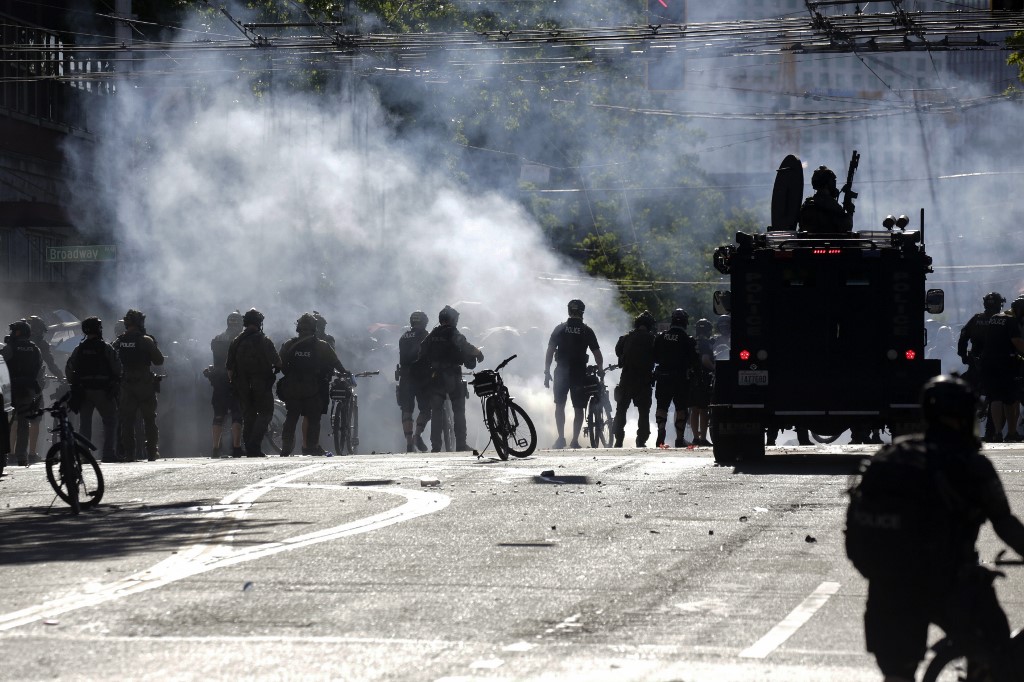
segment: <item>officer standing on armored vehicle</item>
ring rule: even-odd
[[[422,438],[422,434],[430,417],[430,405],[423,392],[426,365],[418,362],[421,344],[428,333],[426,327],[428,320],[426,313],[416,310],[410,316],[410,329],[399,338],[399,361],[397,371],[396,397],[400,411],[407,452],[413,452],[415,448],[426,453],[427,447]],[[418,403],[419,411],[417,418],[414,423],[413,414]]]
[[[116,451],[118,404],[122,371],[122,364],[114,348],[102,339],[102,321],[96,317],[89,317],[82,320],[81,327],[85,337],[73,351],[67,361],[65,371],[71,392],[70,408],[80,415],[80,434],[88,440],[92,440],[93,412],[99,412],[102,423],[103,435],[102,457],[104,462],[114,461]]]
[[[688,420],[688,402],[692,374],[696,371],[699,360],[697,353],[696,342],[687,332],[689,315],[684,309],[679,308],[672,312],[670,328],[658,334],[655,342],[654,353],[657,366],[655,375],[656,385],[655,389],[657,436],[656,444],[659,448],[665,445],[669,406],[674,405],[675,447],[684,447],[688,445],[684,436]]]
[[[211,350],[214,363],[205,370],[204,374],[210,382],[213,390],[211,402],[213,410],[211,457],[220,457],[224,420],[231,413],[231,429],[232,456],[243,456],[241,436],[242,428],[242,412],[238,399],[231,390],[226,367],[228,351],[232,342],[243,330],[243,317],[239,310],[235,310],[227,316],[226,330],[211,340]]]
[[[618,339],[615,349],[621,371],[619,382],[615,390],[616,409],[614,424],[615,447],[623,447],[624,431],[627,413],[631,403],[636,406],[639,414],[636,442],[636,447],[645,447],[650,433],[650,414],[654,364],[655,334],[656,320],[650,312],[646,310],[635,318],[633,330]]]
[[[159,435],[157,423],[157,406],[158,380],[152,371],[152,365],[160,366],[164,364],[165,359],[154,338],[145,333],[145,315],[137,310],[129,308],[124,317],[125,331],[111,344],[117,353],[123,368],[123,373],[118,410],[120,426],[121,457],[126,461],[134,461],[135,449],[135,421],[137,413],[141,413],[145,435],[145,447],[148,461],[155,461],[159,456]]]
[[[800,209],[799,224],[802,231],[810,233],[839,233],[852,231],[854,207],[852,200],[856,195],[850,191],[848,185],[843,187],[842,191],[846,192],[846,198],[841,205],[838,200],[840,191],[837,187],[836,173],[825,166],[820,166],[812,175],[811,183],[815,195],[806,199]]]
[[[243,331],[230,344],[225,365],[232,388],[241,406],[243,415],[242,438],[245,455],[249,457],[266,457],[260,448],[273,414],[274,405],[273,386],[282,363],[278,352],[272,340],[263,333],[264,314],[252,307],[243,316]]]
[[[463,365],[472,370],[478,361],[485,359],[483,353],[469,342],[458,328],[459,312],[447,304],[438,315],[439,324],[425,336],[421,344],[420,361],[426,363],[429,374],[424,391],[429,397],[431,412],[431,452],[440,452],[442,448],[443,407],[446,397],[451,401],[453,416],[453,427],[457,451],[468,451],[465,409],[466,396],[461,371]]]
[[[37,346],[30,340],[31,329],[27,321],[19,320],[9,325],[10,333],[4,340],[6,345],[0,351],[8,367],[11,381],[11,404],[15,411],[16,428],[10,434],[10,449],[14,451],[18,466],[26,466],[30,464],[28,452],[30,428],[31,424],[26,415],[39,409],[42,402],[42,394],[39,378],[43,365],[41,354]],[[32,422],[38,421],[39,417],[35,417]]]
[[[545,389],[554,382],[555,421],[558,435],[552,448],[559,449],[566,447],[565,432],[565,406],[567,398],[571,397],[574,413],[571,447],[580,448],[578,439],[582,426],[588,397],[582,390],[586,380],[587,354],[588,349],[593,353],[596,366],[600,369],[603,365],[603,357],[594,331],[582,321],[586,305],[580,299],[573,299],[567,304],[568,320],[556,326],[550,335],[545,356],[544,381]],[[557,362],[553,378],[550,370],[553,359]]]

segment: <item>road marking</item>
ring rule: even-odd
[[[840,587],[840,583],[827,581],[820,584],[815,591],[799,604],[789,615],[753,645],[739,654],[741,658],[765,658],[788,639],[817,612]]]
[[[371,490],[406,497],[406,503],[394,509],[337,526],[276,541],[235,550],[228,546],[233,535],[233,530],[218,544],[196,544],[143,571],[111,583],[101,585],[87,593],[75,593],[0,616],[0,632],[89,606],[93,606],[166,585],[172,582],[217,569],[340,538],[372,531],[442,510],[450,504],[451,498],[439,493],[393,487],[372,486]],[[315,464],[250,485],[232,493],[219,502],[223,509],[213,512],[211,516],[241,518],[249,507],[263,494],[284,486],[299,477],[341,465]]]

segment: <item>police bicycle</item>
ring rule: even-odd
[[[336,372],[330,386],[330,398],[331,402],[330,421],[336,455],[355,454],[359,441],[358,418],[358,398],[355,390],[356,386],[355,378],[359,378],[379,375],[379,370],[343,374]]]
[[[70,506],[73,514],[79,514],[82,509],[88,509],[99,503],[105,490],[104,480],[99,464],[91,452],[98,448],[75,430],[68,415],[68,402],[72,393],[66,392],[48,408],[40,408],[27,415],[31,420],[49,412],[54,419],[53,436],[53,444],[47,452],[45,463],[47,479],[59,497]]]
[[[609,393],[604,380],[604,374],[619,367],[613,364],[602,369],[595,365],[587,366],[583,389],[585,394],[589,396],[586,411],[585,433],[592,448],[603,447],[611,447],[613,443],[613,415]]]
[[[970,661],[962,647],[948,635],[935,643],[931,648],[934,653],[925,671],[922,682],[967,682],[973,680],[988,680],[992,682],[1015,682],[1024,678],[1024,630],[1017,630],[1007,642],[984,642],[992,648],[983,654],[987,660],[986,668],[980,676],[974,668],[975,664]],[[1024,566],[1024,559],[1004,559],[1006,550],[1000,550],[994,562],[997,566]],[[992,577],[1005,577],[1004,573],[996,571]]]
[[[520,458],[528,457],[534,452],[537,442],[536,428],[525,410],[514,402],[500,376],[500,370],[518,355],[512,355],[492,370],[484,370],[473,374],[473,380],[469,382],[474,388],[474,392],[481,400],[484,423],[490,435],[495,451],[502,460],[507,460],[510,454]]]

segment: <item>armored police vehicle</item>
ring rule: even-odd
[[[935,315],[943,310],[943,291],[924,287],[933,260],[925,252],[923,210],[919,227],[911,230],[907,217],[886,218],[878,230],[852,230],[852,179],[859,157],[855,151],[845,187],[846,199],[840,208],[834,173],[822,167],[822,176],[831,174],[831,187],[817,170],[813,181],[821,205],[832,195],[833,222],[807,210],[811,199],[802,202],[803,172],[799,159],[789,155],[778,172],[772,206],[772,226],[757,234],[736,233],[736,244],[718,247],[714,255],[715,268],[730,278],[730,290],[715,292],[715,313],[731,313],[732,331],[728,359],[717,359],[709,424],[716,462],[764,457],[766,429],[804,428],[815,434],[835,436],[850,428],[855,434],[886,428],[895,435],[919,426],[919,390],[927,379],[940,373],[940,361],[925,359],[925,310]]]

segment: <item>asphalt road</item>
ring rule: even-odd
[[[9,680],[584,680],[814,680],[880,680],[864,648],[861,620],[866,584],[844,558],[842,529],[847,479],[866,446],[771,449],[763,464],[716,467],[709,449],[540,451],[531,458],[504,462],[466,453],[234,459],[189,458],[102,466],[108,487],[101,506],[76,518],[53,496],[41,465],[9,469],[0,482],[0,679]],[[1020,447],[988,446],[1017,512],[1024,513],[1024,464]],[[1024,625],[1024,575],[1012,570],[999,589],[1012,624]],[[986,529],[981,539],[982,556],[993,557],[1002,544]]]

